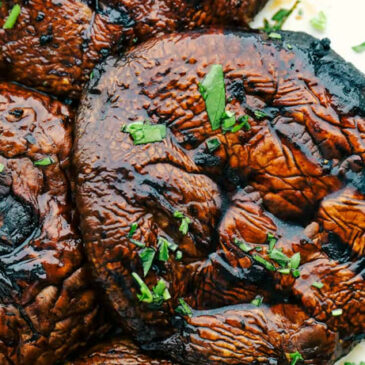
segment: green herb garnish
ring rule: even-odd
[[[365,51],[365,42],[362,43],[356,46],[353,46],[352,48],[355,52],[360,53]]]
[[[297,269],[299,267],[300,263],[301,257],[299,252],[295,253],[290,259],[290,263],[289,264],[290,268],[295,269]]]
[[[312,27],[319,31],[324,31],[326,27],[327,22],[327,18],[324,12],[322,11],[320,11],[316,17],[312,19],[311,18],[310,24],[311,22]]]
[[[181,219],[181,223],[179,229],[180,232],[184,235],[186,235],[188,231],[189,227],[189,225],[191,222],[190,218],[189,218],[185,216],[179,211],[175,211],[174,213],[174,217],[177,218]]]
[[[140,289],[140,294],[137,294],[137,298],[141,301],[147,303],[157,305],[161,305],[165,301],[170,300],[171,296],[167,288],[164,280],[161,278],[151,291],[137,273],[133,272],[132,276],[138,284]]]
[[[138,247],[143,248],[145,247],[145,244],[141,242],[131,238],[130,241],[132,243]]]
[[[191,317],[192,315],[192,310],[188,304],[183,300],[185,299],[179,298],[179,303],[180,303],[178,307],[177,307],[175,311],[180,314],[184,316],[188,316]]]
[[[325,285],[321,282],[318,282],[316,281],[312,283],[312,286],[316,288],[320,289]]]
[[[235,245],[237,245],[240,249],[246,253],[247,253],[253,250],[253,247],[252,247],[246,243],[242,241],[240,241],[237,239],[234,240]]]
[[[172,298],[166,286],[166,282],[162,279],[161,278],[153,289],[154,296],[157,303],[160,302],[166,301]]]
[[[333,317],[341,316],[343,314],[343,310],[341,308],[337,309],[332,310],[332,312],[331,312]]]
[[[290,261],[289,257],[287,256],[281,251],[275,248],[273,248],[269,253],[269,257],[273,260],[277,262],[278,264],[282,266],[286,266]]]
[[[300,271],[298,269],[294,269],[293,271],[292,269],[292,274],[294,278],[296,278],[300,277]]]
[[[269,232],[267,235],[267,240],[269,244],[269,251],[270,253],[273,249],[277,241],[277,239],[274,235]]]
[[[275,24],[270,24],[268,20],[264,18],[264,25],[263,30],[268,33],[276,31],[282,29],[283,26],[286,21],[298,5],[300,2],[300,0],[297,0],[294,4],[290,9],[283,9],[283,8],[279,10],[272,16],[271,20],[273,20]]]
[[[258,307],[262,304],[263,300],[263,297],[259,295],[258,295],[251,301],[251,305],[252,304]]]
[[[140,251],[139,255],[142,262],[144,277],[146,277],[151,267],[156,253],[154,249],[152,248],[147,247]]]
[[[141,122],[136,122],[126,125],[124,125],[121,129],[122,132],[130,134],[132,138],[135,145],[138,145],[150,143],[161,142],[166,136],[167,130],[165,125],[161,124],[152,124]]]
[[[134,234],[136,231],[138,227],[138,223],[135,222],[131,224],[130,229],[128,234],[128,238],[131,238]]]
[[[162,238],[160,238],[159,241],[159,260],[164,262],[168,261],[169,257],[169,245],[167,240]]]
[[[251,257],[255,260],[267,269],[267,270],[272,271],[276,271],[276,270],[275,266],[268,261],[266,260],[262,257],[258,255],[254,255]]]
[[[208,149],[211,153],[218,149],[220,147],[221,143],[219,139],[217,138],[214,138],[207,140],[206,143]]]
[[[53,164],[54,162],[51,157],[46,157],[40,160],[34,161],[34,166],[47,166]]]
[[[268,34],[268,37],[272,39],[282,39],[282,38],[281,34],[274,32],[272,32]]]
[[[199,90],[205,102],[206,106],[207,113],[211,124],[212,130],[216,130],[220,128],[221,124],[221,120],[225,113],[225,89],[223,69],[222,65],[214,64],[208,73],[203,80],[199,85]]]
[[[260,120],[267,117],[267,114],[264,112],[259,110],[255,110],[254,113],[254,114],[256,118],[256,119]]]
[[[148,303],[152,303],[153,301],[153,297],[152,293],[148,287],[144,282],[139,276],[137,273],[133,272],[132,275],[132,276],[136,281],[139,285],[140,290],[140,294],[137,294],[137,297],[140,301]]]
[[[3,29],[12,29],[14,26],[17,20],[17,19],[21,12],[21,8],[19,4],[17,4],[13,6],[13,7],[9,14],[9,15],[3,26]]]
[[[175,257],[177,261],[178,259],[178,261],[182,259],[182,255],[183,256],[181,251],[179,250],[177,251]]]
[[[224,132],[230,131],[235,124],[236,122],[236,118],[234,113],[229,111],[225,111],[222,121],[222,128]]]
[[[237,121],[239,124],[233,127],[231,130],[232,133],[236,133],[237,132],[243,128],[247,131],[250,130],[251,127],[248,121],[248,119],[249,119],[247,115],[242,115],[244,116],[240,116]]]
[[[290,365],[296,365],[299,360],[304,360],[301,354],[297,351],[294,353],[290,353],[289,356],[291,360],[291,361]]]
[[[1,163],[0,164],[0,172],[1,174],[4,170],[5,166]]]
[[[287,275],[290,274],[290,269],[288,268],[281,268],[277,270],[279,273]]]

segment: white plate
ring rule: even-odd
[[[359,44],[365,41],[365,0],[302,0],[297,9],[286,22],[283,29],[290,30],[304,31],[316,37],[320,38],[327,37],[331,39],[332,48],[344,58],[352,63],[365,74],[365,52],[359,54],[353,51],[351,47]],[[262,26],[264,18],[270,19],[273,14],[281,8],[290,8],[295,2],[295,0],[270,0],[266,7],[257,16],[251,25],[254,29]],[[336,364],[343,365],[345,361],[357,364],[361,361],[365,361],[365,342],[359,345],[347,356]],[[318,14],[322,9],[327,17],[327,24],[325,32],[320,32],[314,29],[310,24],[310,20]],[[299,10],[301,10],[302,15],[299,15]]]

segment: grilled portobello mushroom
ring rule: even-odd
[[[365,206],[365,76],[331,50],[328,39],[320,41],[304,33],[282,32],[274,40],[264,33],[239,31],[205,30],[170,35],[144,43],[119,58],[108,58],[82,98],[76,121],[73,161],[75,169],[75,193],[85,250],[95,277],[104,289],[121,326],[146,350],[167,352],[175,360],[187,364],[284,364],[301,359],[310,364],[331,364],[364,335],[365,261]]]

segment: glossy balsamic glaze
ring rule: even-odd
[[[3,0],[0,9],[0,73],[5,77],[53,94],[74,98],[79,97],[85,83],[89,78],[95,65],[110,54],[122,53],[127,46],[131,46],[142,40],[169,32],[200,27],[215,24],[238,24],[244,27],[264,5],[267,0],[206,0],[202,1],[180,0],[135,1],[125,0],[98,0],[94,1],[64,0],[30,0],[24,1]],[[21,4],[21,12],[13,29],[2,29],[9,12],[16,3]]]
[[[299,351],[310,364],[330,364],[364,334],[365,313],[364,302],[365,295],[364,264],[365,236],[364,173],[365,147],[364,76],[332,52],[326,39],[321,42],[305,34],[284,32],[280,40],[272,41],[264,34],[236,32],[204,31],[169,36],[147,42],[118,60],[110,58],[90,85],[89,93],[84,96],[77,119],[74,161],[76,177],[76,196],[87,253],[94,271],[118,315],[120,324],[147,349],[168,351],[169,355],[185,364],[284,364],[290,362],[287,354]],[[136,272],[143,277],[139,248],[128,239],[130,224],[139,223],[134,238],[157,250],[157,238],[161,235],[178,244],[184,255],[180,262],[171,254],[167,263],[156,262],[144,280],[151,289],[161,277],[167,282],[172,298],[154,309],[136,299],[140,289],[130,274]],[[251,130],[223,134],[221,130],[212,131],[198,86],[213,64],[221,64],[224,69],[228,109],[239,115],[250,115]],[[277,246],[289,257],[300,251],[300,278],[269,271],[252,259],[255,253],[269,260],[267,238],[268,231],[278,237]],[[123,124],[144,120],[168,125],[168,135],[162,142],[135,147],[129,135],[120,131]],[[193,308],[193,316],[179,319],[174,311],[181,297]],[[176,209],[191,219],[188,235],[179,232],[180,221],[172,216]],[[234,244],[234,239],[243,240],[262,250],[245,253]],[[222,145],[211,154],[207,149],[206,140],[218,137]],[[264,297],[263,304],[257,308],[250,303],[258,294]],[[268,116],[257,120],[254,110],[264,111]],[[332,311],[341,308],[343,315],[333,316]],[[321,289],[311,286],[316,281],[324,283]]]

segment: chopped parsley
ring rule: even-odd
[[[287,256],[281,251],[275,248],[273,248],[269,254],[270,259],[274,260],[276,262],[281,266],[287,266],[287,265],[290,261],[289,257]]]
[[[165,125],[161,124],[152,124],[141,122],[136,122],[126,125],[124,125],[121,129],[122,132],[130,134],[133,140],[135,145],[147,144],[150,143],[161,142],[166,136],[167,130]]]
[[[54,162],[51,157],[45,157],[45,158],[35,161],[34,162],[34,166],[47,166],[53,164]]]
[[[9,15],[3,26],[3,29],[12,29],[14,26],[17,20],[17,19],[21,12],[21,8],[19,4],[17,4],[13,6],[13,7],[9,14]]]
[[[237,239],[234,240],[235,245],[237,245],[240,249],[246,253],[247,253],[253,250],[253,247],[252,247],[243,241],[240,241]]]
[[[140,294],[136,294],[139,301],[144,302],[149,304],[160,305],[165,301],[170,300],[171,296],[167,288],[164,280],[161,278],[151,291],[137,273],[133,272],[132,276],[138,284],[140,290]]]
[[[5,166],[1,163],[0,164],[0,173],[4,171]]]
[[[252,304],[258,307],[262,304],[263,300],[263,297],[259,295],[258,295],[251,301],[251,305]]]
[[[234,113],[226,110],[222,120],[222,128],[224,132],[230,131],[235,124],[236,122],[236,118]]]
[[[252,258],[266,268],[267,270],[272,271],[276,271],[276,269],[274,265],[262,257],[258,255],[253,255]]]
[[[175,243],[171,242],[170,242],[166,239],[162,237],[159,237],[158,241],[159,251],[159,260],[162,261],[168,261],[169,257],[169,250],[173,251],[174,252],[176,251],[178,247]]]
[[[327,18],[324,12],[322,11],[320,11],[317,16],[311,19],[310,22],[313,28],[314,28],[319,31],[324,31],[326,27],[327,23]]]
[[[174,217],[177,218],[181,219],[181,223],[179,229],[180,232],[184,235],[186,235],[188,231],[189,227],[189,225],[191,222],[190,218],[189,218],[185,216],[179,211],[175,211],[174,213]]]
[[[299,360],[304,360],[304,359],[301,354],[297,351],[293,353],[288,354],[291,361],[290,365],[296,365]]]
[[[242,115],[244,116],[240,116],[237,121],[239,124],[233,127],[231,130],[232,133],[236,133],[237,132],[243,128],[247,131],[250,130],[251,127],[248,121],[248,116],[246,115]]]
[[[269,33],[274,32],[281,29],[286,21],[296,8],[300,2],[300,0],[297,0],[294,4],[290,9],[286,9],[282,8],[277,11],[271,18],[274,22],[273,24],[269,24],[271,23],[266,19],[264,19],[264,27],[262,28],[265,32]]]
[[[290,261],[289,266],[293,269],[297,269],[299,267],[300,263],[301,257],[299,252],[295,253],[290,259]]]
[[[278,272],[282,274],[286,275],[290,274],[290,268],[281,268],[277,270],[279,271]]]
[[[352,48],[355,52],[360,53],[365,51],[365,42],[362,43],[356,46],[353,46]]]
[[[182,255],[183,256],[181,251],[179,250],[177,251],[175,257],[177,261],[178,259],[178,261],[182,259]]]
[[[138,227],[138,223],[135,222],[131,224],[130,229],[128,234],[128,238],[131,238],[134,234],[136,231]]]
[[[269,251],[270,253],[273,249],[277,241],[277,239],[274,235],[269,232],[267,235],[267,240],[269,244]]]
[[[268,37],[272,39],[282,39],[282,38],[281,34],[280,34],[276,32],[272,32],[268,34]]]
[[[341,308],[337,309],[332,310],[332,312],[331,312],[333,317],[341,316],[343,314],[343,310]]]
[[[312,283],[312,286],[316,288],[320,289],[325,285],[321,282],[318,282],[316,281]]]
[[[143,248],[145,247],[145,244],[141,242],[131,238],[130,241],[132,243],[138,247]]]
[[[214,138],[207,140],[206,143],[208,151],[212,153],[213,152],[219,148],[221,144],[220,140],[217,138]]]
[[[205,102],[206,106],[207,113],[211,124],[212,130],[216,130],[220,128],[221,124],[221,120],[225,113],[225,89],[223,69],[222,65],[214,64],[208,73],[203,80],[199,85],[199,90]]]
[[[147,248],[142,249],[139,254],[142,264],[143,269],[144,277],[146,277],[151,267],[156,253],[154,249],[149,247],[145,247]]]
[[[256,118],[256,119],[260,120],[267,117],[267,114],[264,112],[260,110],[256,110],[255,109],[254,114]]]
[[[296,278],[300,277],[300,271],[298,269],[294,269],[293,271],[292,269],[292,274],[294,278]]]
[[[183,300],[185,299],[179,298],[179,306],[174,310],[178,313],[184,316],[188,316],[191,317],[192,315],[192,310],[188,304]]]

